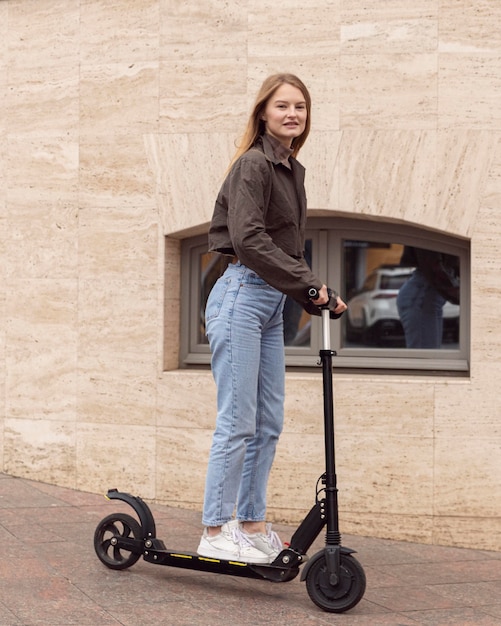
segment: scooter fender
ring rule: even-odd
[[[305,582],[309,570],[319,559],[323,558],[325,554],[325,550],[321,550],[308,560],[304,567],[301,571],[301,575],[300,580]],[[357,551],[343,546],[341,546],[340,549],[341,554],[347,555],[351,555]]]
[[[111,500],[115,499],[123,501],[130,505],[134,510],[139,518],[140,522],[145,538],[152,540],[156,538],[156,528],[153,516],[147,504],[140,498],[124,492],[121,492],[116,489],[109,489],[106,496],[107,499]]]

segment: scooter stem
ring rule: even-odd
[[[335,461],[333,396],[332,371],[332,358],[335,354],[330,347],[330,320],[329,309],[322,307],[322,338],[323,348],[320,352],[322,369],[324,410],[325,461],[326,465],[325,480],[325,501],[327,517],[326,545],[341,545],[341,536],[339,530],[338,501],[338,494]]]

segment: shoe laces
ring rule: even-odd
[[[283,547],[282,541],[280,539],[278,535],[275,531],[271,530],[271,525],[267,526],[267,534],[266,536],[270,544],[275,550],[282,551]]]
[[[271,530],[271,522],[266,525],[266,533],[258,533],[259,536],[266,540],[272,549],[281,552],[283,549],[283,545],[278,534],[275,531]],[[252,535],[249,535],[243,531],[240,530],[245,539],[251,543],[251,545],[255,545],[252,541]]]
[[[242,549],[250,548],[254,547],[252,542],[241,529],[239,525],[231,529],[231,536],[233,541]]]

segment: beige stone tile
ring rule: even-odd
[[[92,354],[94,348],[104,348],[122,355],[154,354],[158,329],[157,310],[158,286],[156,282],[101,279],[96,278],[80,280],[78,293],[80,340],[87,342],[81,346],[84,356],[86,345]]]
[[[339,14],[340,0],[326,0],[307,5],[303,2],[290,2],[285,6],[269,0],[260,0],[249,7],[248,24],[248,54],[250,58],[277,56],[285,60],[290,55],[298,57],[315,57],[335,53],[339,40]],[[281,35],[277,37],[277,24]]]
[[[340,58],[340,82],[342,86],[340,97],[340,127],[344,129],[351,128],[402,129],[411,130],[435,128],[437,111],[437,65],[436,54],[428,53],[415,54],[362,54],[358,55],[342,54]]]
[[[76,306],[77,300],[77,283],[73,280],[19,280],[8,281],[6,292],[6,338],[5,351],[6,373],[6,413],[9,417],[47,421],[55,420],[73,422],[76,418],[76,376],[77,320]]]
[[[488,173],[493,159],[495,147],[495,137],[490,131],[483,131],[452,129],[448,131],[442,131],[438,132],[437,155],[437,179],[438,201],[435,217],[435,227],[446,232],[471,237],[482,199]]]
[[[501,4],[495,0],[481,0],[474,2],[467,0],[439,0],[439,51],[444,52],[484,52],[489,51],[496,52],[501,48],[501,38],[499,26],[501,18]]]
[[[4,220],[6,218],[7,196],[7,191],[8,187],[7,180],[7,135],[5,129],[5,124],[0,117],[0,220]],[[0,85],[0,107],[3,102],[3,93]],[[5,231],[2,227],[0,231],[0,238],[4,237]]]
[[[467,437],[453,435],[437,438],[435,444],[434,493],[434,514],[439,517],[448,516],[487,518],[499,518],[501,498],[501,483],[495,478],[499,476],[499,461],[501,454],[501,436],[484,436],[485,431],[479,431],[477,436],[471,435]]]
[[[495,147],[495,138],[491,132],[452,130],[437,133],[433,131],[375,131],[371,132],[343,131],[339,152],[340,186],[340,197],[343,209],[352,212],[398,219],[404,217],[407,221],[464,237],[471,236]]]
[[[496,404],[498,392],[497,386],[492,384],[492,380],[497,380],[495,372],[501,372],[501,365],[489,363],[480,363],[475,366],[475,383],[465,380],[459,383],[448,383],[441,385],[440,390],[436,395],[434,429],[437,437],[444,438],[454,437],[467,438],[474,438],[480,436],[484,432],[486,436],[501,437],[501,425],[499,421],[497,412],[492,410],[492,406]]]
[[[280,509],[297,510],[299,519],[314,504],[316,483],[325,470],[323,451],[323,435],[319,433],[315,434],[284,432],[279,440],[274,464],[270,475],[267,498],[270,515],[276,516]]]
[[[5,290],[0,293],[0,467],[4,467],[3,463],[4,447],[4,425],[6,401],[6,360],[5,356],[6,338],[6,301]],[[0,283],[5,284],[3,271],[0,268]],[[0,218],[0,230],[2,227],[2,221]],[[1,244],[1,234],[0,236],[0,246]]]
[[[186,506],[200,509],[203,502],[206,470],[212,436],[212,430],[187,428],[181,427],[161,427],[157,429],[156,438],[156,499],[160,502],[176,506]]]
[[[76,64],[70,67],[63,65],[52,65],[34,70],[30,67],[9,68],[8,77],[8,87],[5,110],[8,119],[9,134],[17,137],[32,136],[40,137],[58,135],[75,138],[79,128],[79,68]]]
[[[163,371],[169,371],[178,370],[180,363],[180,350],[179,331],[177,330],[180,326],[178,314],[174,319],[174,315],[179,313],[180,306],[179,301],[169,300],[165,300],[165,328],[163,336],[163,362],[162,367]]]
[[[79,416],[87,421],[115,423],[154,424],[156,403],[156,379],[161,361],[157,338],[162,324],[158,316],[158,284],[143,281],[95,280],[81,280],[79,287],[79,363],[78,372]]]
[[[501,54],[474,53],[439,53],[438,76],[438,91],[439,95],[438,106],[438,128],[461,128],[499,130],[501,123],[501,109],[499,105],[501,101]]]
[[[5,166],[7,135],[7,116],[3,114],[0,118],[0,138],[1,142],[0,151],[0,164],[1,168],[0,177],[0,181],[2,184],[2,197],[5,193],[5,184],[4,180],[5,176]],[[3,111],[5,111],[7,107],[7,88],[5,78],[5,74],[1,65],[0,66],[0,105]]]
[[[498,305],[498,299],[495,294],[499,292],[499,288],[496,284],[499,274],[493,274],[491,285],[485,284],[477,286],[473,293],[473,299],[479,298],[472,308],[470,333],[471,331],[471,376],[476,385],[480,382],[479,389],[483,389],[482,377],[487,375],[487,381],[495,380],[495,374],[498,370],[501,347],[501,331],[497,309]]]
[[[343,507],[347,510],[370,514],[387,514],[419,516],[425,516],[433,514],[433,443],[431,435],[414,437],[410,436],[373,433],[369,431],[365,435],[359,434],[344,437],[337,447],[338,485],[343,494]]]
[[[175,134],[148,135],[145,139],[146,151],[155,182],[157,199],[161,213],[160,217],[164,235],[199,227],[210,221],[218,191],[224,179],[224,173],[234,151],[234,137],[226,134],[185,133]],[[211,159],[207,160],[207,154],[211,155]]]
[[[156,280],[158,276],[159,239],[158,214],[156,210],[145,210],[145,208],[121,207],[119,208],[87,208],[79,211],[78,245],[79,255],[79,273],[82,278],[105,277],[121,279],[126,272],[128,280]]]
[[[7,40],[9,48],[10,67],[27,67],[38,68],[53,65],[77,66],[79,61],[79,40],[80,8],[78,2],[67,2],[63,0],[49,0],[43,3],[36,0],[29,0],[21,2],[0,2],[8,8],[8,25]]]
[[[79,202],[82,209],[108,207],[139,211],[143,210],[147,219],[151,219],[152,211],[155,207],[155,181],[157,173],[150,168],[143,138],[140,134],[126,134],[108,136],[93,134],[81,136],[79,164],[80,185]]]
[[[163,273],[165,289],[165,298],[179,301],[180,287],[181,279],[180,275],[181,265],[180,255],[181,251],[181,241],[170,237],[165,237],[163,241],[164,245],[164,273]]]
[[[433,543],[433,526],[434,520],[431,515],[414,515],[410,513],[404,514],[380,512],[374,513],[365,513],[341,508],[340,515],[340,526],[341,532],[357,535],[385,538],[396,540],[428,544]],[[355,542],[351,542],[349,547],[354,547]]]
[[[6,157],[6,176],[8,176],[8,200],[10,205],[29,207],[58,207],[76,204],[76,196],[78,189],[78,162],[79,146],[75,138],[69,137],[65,134],[42,137],[20,137],[13,135],[8,138]]]
[[[164,321],[164,329],[162,334],[163,342],[163,370],[177,370],[179,366],[180,340],[181,305],[180,293],[181,275],[181,260],[180,255],[181,245],[179,240],[165,236],[163,243],[164,243],[164,255],[165,259],[164,268],[164,280],[163,309],[161,313]]]
[[[75,452],[76,448],[75,423],[66,421],[40,419],[14,418],[5,418],[4,429],[4,461],[3,470],[13,475],[72,488],[76,487],[75,474]]]
[[[478,213],[477,228],[483,232],[477,232],[472,249],[472,268],[481,268],[474,276],[472,283],[471,320],[472,379],[484,386],[483,377],[488,381],[496,380],[495,373],[500,362],[501,340],[501,330],[499,322],[498,300],[500,289],[500,283],[501,269],[498,252],[500,229],[498,222],[499,208],[483,208]]]
[[[231,132],[233,141],[238,133],[243,133],[248,114],[247,105],[247,75],[245,59],[219,58],[172,59],[162,61],[160,67],[160,88],[159,107],[160,133],[220,133]]]
[[[286,384],[284,409],[285,413],[284,428],[284,433],[298,433],[308,435],[315,435],[322,431],[323,421],[322,381],[320,369],[315,374],[307,374],[301,375],[288,373],[286,376]],[[304,400],[308,398],[307,402]]]
[[[155,431],[153,427],[129,425],[120,428],[115,424],[88,424],[80,421],[77,428],[76,479],[76,489],[98,493],[106,493],[111,487],[134,494],[139,492],[143,498],[155,498]]]
[[[481,382],[495,380],[501,347],[501,332],[497,302],[501,284],[501,265],[498,252],[501,229],[498,218],[501,207],[501,146],[498,133],[495,134],[496,150],[487,179],[483,200],[484,204],[478,212],[473,235],[472,250],[472,268],[482,268],[475,273],[472,282],[471,319],[471,346],[474,357],[472,361],[472,378]]]
[[[299,156],[299,160],[306,168],[306,175],[305,184],[309,209],[324,209],[332,211],[339,210],[340,197],[339,168],[340,164],[339,153],[342,133],[333,131],[321,133],[311,132],[308,139]]]
[[[164,301],[163,317],[164,321],[163,340],[163,370],[167,371],[178,370],[180,361],[180,311],[181,306],[180,302],[180,298],[166,297]]]
[[[455,546],[480,550],[493,550],[499,552],[501,545],[499,531],[499,513],[494,516],[486,517],[479,516],[443,515],[434,517],[433,522],[433,543],[437,545]]]
[[[97,357],[84,356],[80,360],[81,364],[78,373],[78,411],[79,421],[85,420],[91,423],[113,425],[117,427],[128,425],[150,426],[155,423],[156,390],[154,372],[151,364],[145,357],[136,361],[129,357],[121,357],[103,350]]]
[[[490,168],[487,175],[482,201],[482,204],[491,209],[499,209],[501,206],[501,132],[492,133],[493,149],[493,155]],[[487,216],[489,223],[486,231],[491,233],[493,228],[500,229],[495,220],[496,212],[489,212]],[[484,224],[484,220],[478,218],[478,224],[481,229]]]
[[[244,0],[238,0],[228,3],[223,0],[208,0],[202,3],[181,3],[176,0],[163,0],[160,4],[160,13],[161,59],[171,61],[177,59],[197,58],[206,60],[218,58],[237,59],[246,57],[247,53],[248,21],[247,4]]]
[[[363,378],[357,381],[342,381],[334,383],[336,430],[339,434],[341,445],[344,438],[358,434],[376,436],[390,435],[394,437],[427,437],[431,435],[433,427],[433,417],[435,402],[435,386],[428,380],[402,382],[396,385],[390,380],[368,380]],[[398,405],[398,414],[393,410]]]
[[[408,221],[433,226],[436,219],[436,150],[437,144],[436,133],[429,131],[396,130],[378,131],[360,131],[348,130],[343,132],[340,145],[339,161],[340,179],[340,209],[349,213],[378,216],[388,219],[405,216]]]
[[[418,517],[432,514],[433,498],[433,448],[431,438],[364,434],[344,438],[336,446],[338,487],[343,510],[358,515],[370,516],[387,515]],[[316,481],[325,471],[323,434],[316,435],[289,433],[284,433],[280,440],[269,484],[269,509],[275,511],[280,508],[289,509],[307,510],[313,505]]]
[[[111,3],[103,1],[89,0],[81,0],[80,5],[80,57],[83,64],[95,64],[127,62],[132,63],[158,60],[159,53],[160,5],[159,0],[142,0],[138,3],[129,3],[125,5],[120,2]]]
[[[216,403],[216,389],[211,371],[177,370],[163,373],[159,381],[158,392],[158,408],[157,425],[162,428],[178,428],[214,430],[217,410]]]
[[[82,134],[132,134],[154,132],[158,126],[158,62],[139,62],[131,63],[123,62],[112,64],[98,64],[82,65],[80,69],[80,127]]]
[[[8,34],[9,30],[8,25],[8,4],[5,2],[0,2],[0,75],[0,87],[2,91],[4,87],[4,79],[6,78],[8,63]]]
[[[341,49],[343,53],[414,53],[431,52],[436,51],[438,23],[438,11],[437,0],[426,0],[416,4],[410,3],[405,0],[392,0],[381,3],[368,3],[364,0],[350,0],[350,3],[341,3]]]
[[[74,194],[74,204],[52,206],[21,204],[20,193],[17,200],[9,203],[9,212],[4,220],[0,219],[5,225],[5,236],[3,240],[5,256],[3,264],[5,275],[13,279],[40,278],[62,279],[76,278],[78,271],[78,249],[77,244],[78,218],[76,204],[76,194]]]

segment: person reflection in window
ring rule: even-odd
[[[459,261],[458,257],[429,250],[405,246],[399,265],[407,267],[416,267],[411,276],[400,289],[397,298],[397,305],[400,318],[404,330],[406,347],[416,349],[437,349],[441,348],[443,329],[443,306],[448,301],[454,304],[459,304]]]

